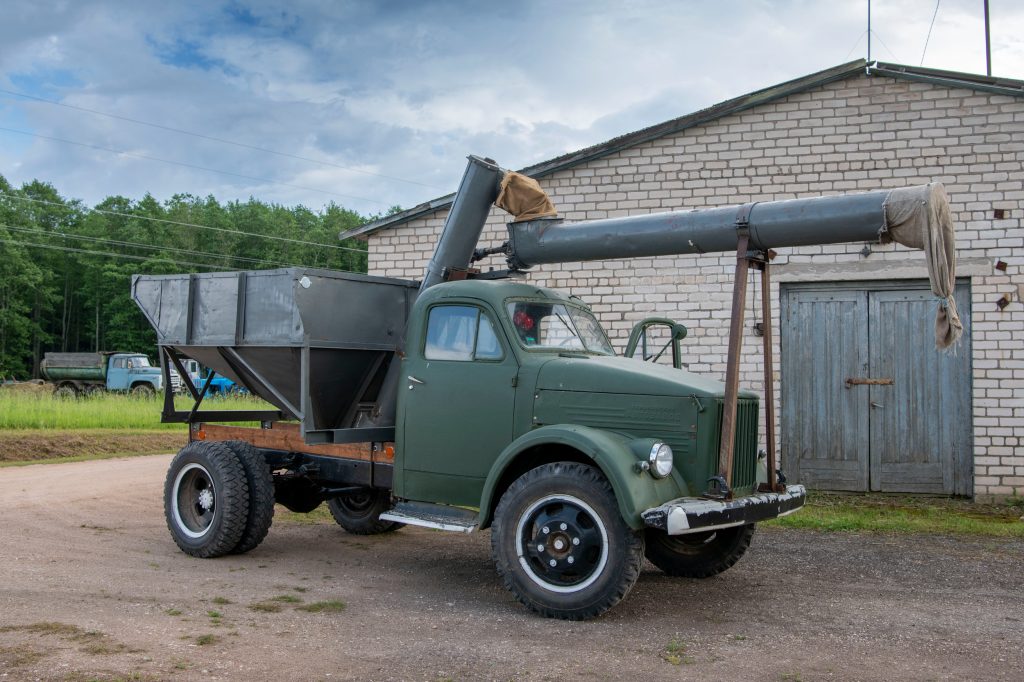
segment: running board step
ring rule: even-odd
[[[477,526],[478,514],[473,511],[461,508],[444,505],[421,502],[410,502],[406,501],[397,503],[394,508],[379,515],[381,520],[448,531],[470,533],[476,530]]]

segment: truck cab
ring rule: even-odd
[[[562,617],[589,617],[615,602],[645,556],[672,576],[707,577],[730,567],[746,551],[756,521],[797,510],[806,497],[801,485],[758,495],[758,486],[768,480],[764,459],[758,453],[758,397],[744,390],[739,395],[730,489],[718,472],[725,385],[679,368],[616,355],[606,333],[582,299],[554,290],[508,280],[466,280],[440,284],[421,293],[409,315],[397,412],[394,494],[401,502],[380,519],[423,524],[425,503],[440,517],[449,509],[448,530],[457,525],[458,510],[472,507],[472,528],[490,528],[497,568],[520,601],[541,612]],[[673,329],[672,341],[685,334]]]
[[[147,356],[142,354],[124,353],[114,353],[109,356],[106,377],[106,390],[111,391],[130,391],[134,395],[153,395],[162,388],[162,377],[160,368],[152,365]]]
[[[487,527],[503,487],[514,474],[548,459],[576,459],[595,462],[612,482],[626,523],[637,530],[644,527],[642,512],[665,501],[703,493],[716,470],[724,384],[678,369],[617,356],[603,328],[582,300],[559,291],[516,282],[482,280],[445,283],[421,294],[410,316],[399,397],[394,493],[400,498],[480,509],[480,527]],[[757,482],[757,395],[742,391],[733,481],[733,494],[751,494]],[[655,443],[666,444],[675,453],[670,473],[664,476],[638,475]]]

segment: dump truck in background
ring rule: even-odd
[[[669,575],[703,579],[729,569],[747,551],[757,522],[797,511],[805,502],[805,488],[787,484],[775,464],[774,409],[737,385],[748,267],[761,270],[766,349],[771,349],[769,249],[802,244],[876,240],[886,227],[890,191],[569,224],[554,218],[540,186],[485,159],[472,156],[431,262],[421,282],[300,268],[260,271],[133,277],[133,297],[157,332],[165,375],[191,357],[271,403],[275,410],[203,410],[204,391],[189,382],[194,409],[178,411],[168,390],[162,419],[188,423],[190,442],[172,461],[164,488],[165,514],[172,538],[184,552],[204,558],[249,551],[262,541],[271,525],[275,501],[295,511],[308,512],[325,502],[342,528],[356,534],[384,533],[409,524],[462,533],[490,528],[492,552],[500,577],[519,601],[544,616],[583,620],[601,614],[625,596],[637,579],[644,556]],[[584,300],[526,282],[529,268],[541,262],[731,250],[738,254],[726,382],[682,370],[679,345],[686,328],[668,319],[650,319],[638,324],[628,348],[647,347],[642,335],[662,324],[672,347],[672,367],[619,356]],[[475,249],[492,202],[516,214],[508,242],[496,249]],[[497,254],[505,256],[508,269],[482,273],[471,268],[472,263]],[[766,356],[766,394],[772,395],[771,351]],[[760,448],[758,422],[764,407],[767,443]],[[260,421],[258,429],[231,425],[239,421]]]
[[[164,378],[159,367],[153,366],[148,357],[140,353],[118,352],[101,352],[97,353],[46,353],[40,364],[40,373],[43,379],[53,384],[54,394],[60,397],[75,397],[107,391],[114,392],[127,392],[136,397],[148,397],[156,395],[164,386]]]

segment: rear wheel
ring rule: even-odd
[[[512,483],[499,501],[492,529],[492,555],[505,586],[527,607],[545,616],[574,620],[592,618],[608,610],[626,595],[638,578],[643,558],[644,536],[630,529],[621,517],[613,490],[605,477],[594,467],[574,462],[556,462],[533,469]]]
[[[646,534],[646,557],[667,575],[692,578],[709,578],[730,568],[747,552],[755,529],[755,523],[705,532],[671,536],[660,530],[649,529]]]
[[[164,492],[165,518],[173,539],[182,551],[193,556],[207,558],[228,554],[239,544],[245,532],[249,508],[249,491],[244,467],[232,450],[226,444],[215,442],[193,442],[183,448],[172,461],[166,478]]]
[[[77,388],[74,384],[67,383],[58,385],[53,392],[53,397],[60,399],[74,399],[78,397],[79,393]]]
[[[389,532],[399,529],[405,524],[378,519],[380,515],[392,507],[390,493],[384,490],[367,488],[359,491],[335,497],[328,500],[328,507],[335,521],[349,533],[360,535],[369,535]]]
[[[259,545],[266,536],[272,524],[274,512],[274,483],[270,469],[265,459],[252,444],[242,441],[227,441],[223,443],[230,448],[243,466],[249,490],[249,506],[245,529],[241,539],[231,553],[240,554],[250,551]]]

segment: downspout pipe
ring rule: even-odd
[[[471,257],[481,235],[492,206],[498,195],[504,171],[492,160],[470,155],[454,201],[420,287],[420,292],[443,281],[447,269],[466,269],[470,265]]]

